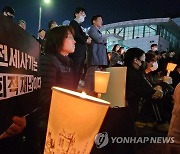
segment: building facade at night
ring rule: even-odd
[[[164,51],[162,50],[168,51],[172,49],[180,51],[180,26],[178,26],[172,19],[168,18],[154,18],[152,19],[144,19],[127,21],[109,24],[103,26],[101,30],[102,30],[103,35],[107,36],[107,41],[108,51],[111,51],[113,46],[116,44],[120,44],[118,45],[123,46],[126,48],[137,47],[142,49],[146,52],[150,49],[150,45],[153,44],[158,44],[158,50],[160,51]]]

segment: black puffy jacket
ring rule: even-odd
[[[39,105],[41,109],[40,110],[40,120],[47,120],[49,112],[51,98],[52,92],[51,88],[54,86],[55,86],[72,90],[72,77],[71,64],[70,60],[67,56],[63,56],[57,53],[55,54],[47,54],[42,56],[40,60],[40,73],[42,80],[42,84],[41,88],[40,95]]]
[[[126,98],[128,105],[130,108],[132,112],[135,119],[136,121],[138,111],[139,103],[140,99],[143,98],[146,100],[148,100],[152,99],[152,96],[155,91],[152,86],[145,77],[142,71],[136,69],[132,67],[128,67],[127,69],[126,86]]]

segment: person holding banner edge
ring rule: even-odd
[[[15,116],[12,118],[13,123],[4,133],[0,135],[0,140],[4,138],[10,137],[17,134],[21,133],[26,126],[26,121],[25,117],[21,117]]]
[[[0,140],[4,138],[10,137],[17,134],[21,133],[26,126],[26,118],[24,117],[13,116],[12,118],[12,122],[13,122],[11,126],[2,134],[0,134]],[[14,18],[15,12],[15,10],[10,6],[5,6],[2,11],[2,14],[7,17],[10,18]]]

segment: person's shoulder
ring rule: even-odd
[[[97,31],[97,28],[96,27],[92,25],[89,29],[88,32],[88,34],[93,33]]]
[[[94,30],[98,30],[97,27],[96,27],[93,25],[92,24],[89,30],[89,31]]]
[[[152,53],[153,51],[152,50],[148,50],[147,53]]]
[[[127,75],[132,76],[134,77],[132,79],[136,77],[143,76],[143,73],[138,70],[134,69],[136,68],[131,67],[127,67]]]
[[[45,54],[47,55],[43,55],[41,58],[40,66],[44,68],[41,70],[48,69],[50,70],[55,69],[57,70],[61,67],[59,66],[63,66],[63,61],[59,59],[56,55],[52,54]]]
[[[118,53],[118,52],[113,51],[114,54],[120,56]]]
[[[112,50],[111,55],[113,55],[113,56],[117,54],[114,50],[113,52]]]
[[[69,25],[80,25],[76,22],[78,21],[75,21],[73,18],[73,20],[71,20]]]
[[[51,64],[56,63],[57,59],[58,60],[56,56],[52,54],[44,54],[46,55],[41,55],[40,59],[42,63],[46,63]]]

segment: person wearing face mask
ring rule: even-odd
[[[153,53],[149,52],[145,54],[146,57],[145,62],[146,60],[145,73],[146,77],[148,80],[153,86],[156,85],[157,79],[157,73],[153,71],[156,71],[158,69],[158,65],[156,57],[157,56]]]
[[[154,62],[152,67],[150,67],[150,70],[153,71],[157,70],[158,66],[158,62],[156,61]]]
[[[15,10],[10,6],[5,6],[3,9],[2,13],[5,17],[6,16],[10,18],[14,18],[15,12]]]
[[[158,80],[158,75],[156,71],[158,68],[158,64],[156,59],[156,55],[152,53],[147,53],[145,54],[146,58],[146,64],[145,75],[147,79],[151,84],[154,87],[159,87],[163,92],[163,97],[160,99],[156,100],[152,100],[152,108],[155,116],[154,116],[157,123],[156,128],[161,131],[167,131],[169,125],[167,121],[169,121],[171,117],[172,107],[172,99],[171,95],[173,94],[173,88],[166,82],[165,82]],[[150,107],[148,103],[144,103],[142,113],[144,112],[143,116],[145,117],[149,111],[150,114],[151,110],[150,112],[151,105]]]
[[[155,70],[158,70],[159,65],[156,58],[156,55],[152,53],[146,53],[146,67],[145,72],[146,78],[147,78],[149,82],[151,82],[152,85],[155,86],[158,84],[160,85],[165,84],[172,84],[172,78],[167,76],[164,76],[162,81],[162,79],[159,79],[162,77],[159,77],[158,72]],[[163,83],[164,82],[166,83]]]
[[[75,9],[74,15],[75,19],[70,22],[70,26],[74,29],[75,33],[75,34],[74,38],[76,42],[75,47],[75,52],[71,54],[69,54],[69,57],[72,59],[73,63],[72,69],[73,73],[73,89],[76,90],[77,90],[81,76],[82,76],[83,69],[85,61],[87,48],[87,44],[90,44],[91,42],[91,38],[87,36],[85,32],[83,30],[81,26],[81,25],[84,21],[86,16],[86,10],[84,8],[80,7],[79,7]]]
[[[157,87],[153,87],[149,81],[146,78],[143,70],[145,69],[144,65],[145,61],[145,55],[144,51],[138,48],[129,48],[125,54],[124,63],[125,61],[125,66],[127,66],[126,88],[126,99],[129,107],[133,115],[135,121],[138,121],[139,117],[139,103],[142,98],[146,100],[148,101],[146,102],[151,102],[150,100],[154,99],[158,99],[162,98],[163,94],[162,90],[161,89]]]

